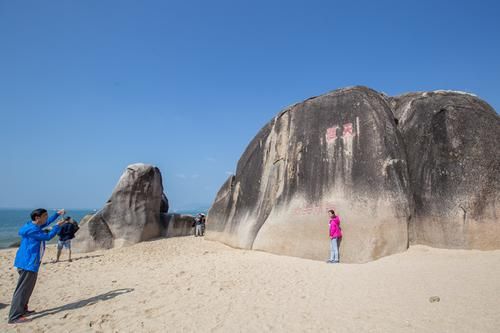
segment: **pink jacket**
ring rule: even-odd
[[[337,216],[329,220],[330,229],[329,230],[330,238],[337,238],[342,237],[342,232],[340,226],[340,220],[339,216]]]

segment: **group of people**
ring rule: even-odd
[[[71,217],[61,218],[65,213],[64,209],[58,211],[49,217],[46,209],[40,208],[31,212],[31,220],[21,227],[18,234],[21,238],[21,242],[16,254],[14,265],[17,269],[19,274],[19,278],[14,292],[9,313],[8,322],[12,324],[25,322],[30,320],[26,316],[35,313],[28,306],[29,301],[37,280],[38,271],[45,251],[45,243],[59,234],[59,239],[57,247],[57,257],[56,262],[59,260],[62,249],[66,247],[69,251],[69,261],[71,261],[71,241],[78,229],[78,225]],[[44,229],[57,220],[58,220],[49,232]]]

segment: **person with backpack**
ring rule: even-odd
[[[63,247],[68,249],[69,253],[69,262],[72,262],[71,255],[71,239],[75,238],[75,233],[79,230],[78,223],[70,217],[66,217],[64,220],[65,223],[62,226],[58,234],[59,238],[57,246],[57,256],[55,262],[58,262],[62,251]]]
[[[339,263],[339,247],[340,241],[342,237],[342,232],[340,226],[340,217],[336,215],[334,210],[332,209],[328,211],[330,216],[329,225],[329,231],[331,250],[330,258],[326,263]]]

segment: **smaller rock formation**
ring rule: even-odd
[[[162,178],[159,170],[156,166],[142,164],[129,165],[121,177],[110,198],[102,209],[90,217],[82,219],[79,231],[76,235],[73,246],[77,251],[86,252],[101,249],[106,249],[134,244],[146,240],[161,236],[163,228],[161,222],[161,214],[168,212],[168,201],[163,192]]]
[[[166,214],[166,218],[164,223],[165,231],[163,235],[166,237],[175,237],[193,235],[194,217],[190,215],[174,214]]]

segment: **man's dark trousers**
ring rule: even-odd
[[[38,272],[35,272],[19,269],[18,268],[19,278],[16,288],[14,292],[9,315],[9,322],[13,321],[25,314],[29,300],[35,286]]]

